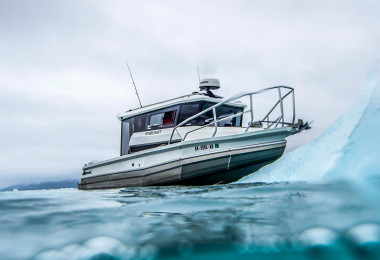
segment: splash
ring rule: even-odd
[[[275,162],[263,168],[257,172],[242,179],[237,183],[268,182],[293,181],[316,181],[327,178],[356,178],[365,175],[369,175],[380,174],[380,165],[378,161],[380,153],[380,137],[378,134],[380,127],[380,86],[379,82],[380,66],[378,66],[370,73],[368,83],[357,103],[327,129],[320,137],[313,141],[284,156]]]

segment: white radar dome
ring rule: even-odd
[[[218,79],[208,78],[206,79],[202,79],[200,82],[200,86],[199,84],[200,90],[215,90],[220,88],[220,81]]]

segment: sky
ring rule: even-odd
[[[212,77],[220,79],[222,87],[216,94],[228,97],[242,91],[252,91],[276,85],[287,85],[295,88],[297,117],[313,123],[313,129],[288,139],[288,152],[316,138],[357,100],[366,83],[367,73],[380,57],[380,1],[307,1],[303,0],[283,1],[222,1],[180,1],[123,1],[19,0],[0,0],[0,188],[11,184],[80,178],[82,165],[90,161],[117,157],[120,149],[120,123],[116,117],[119,113],[139,106],[126,65],[127,60],[132,71],[143,105],[190,93],[198,89],[197,65],[202,78]]]

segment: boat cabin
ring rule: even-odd
[[[117,117],[121,120],[121,145],[120,154],[124,155],[156,147],[167,144],[172,131],[175,126],[192,116],[214,105],[221,101],[219,97],[211,97],[202,93],[195,92],[194,94],[183,96],[178,98],[128,111],[124,114]],[[240,103],[228,103],[216,108],[216,115],[218,119],[242,112],[246,106]],[[212,109],[206,113],[188,122],[179,128],[207,125],[214,120]],[[242,115],[234,118],[224,120],[218,123],[218,127],[242,127]],[[179,136],[172,142],[177,142],[181,140]]]

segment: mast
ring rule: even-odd
[[[132,81],[133,84],[135,89],[136,93],[137,96],[139,101],[140,107],[142,107],[142,104],[137,90],[132,74],[130,68],[128,64],[128,62],[126,62],[128,68]]]

